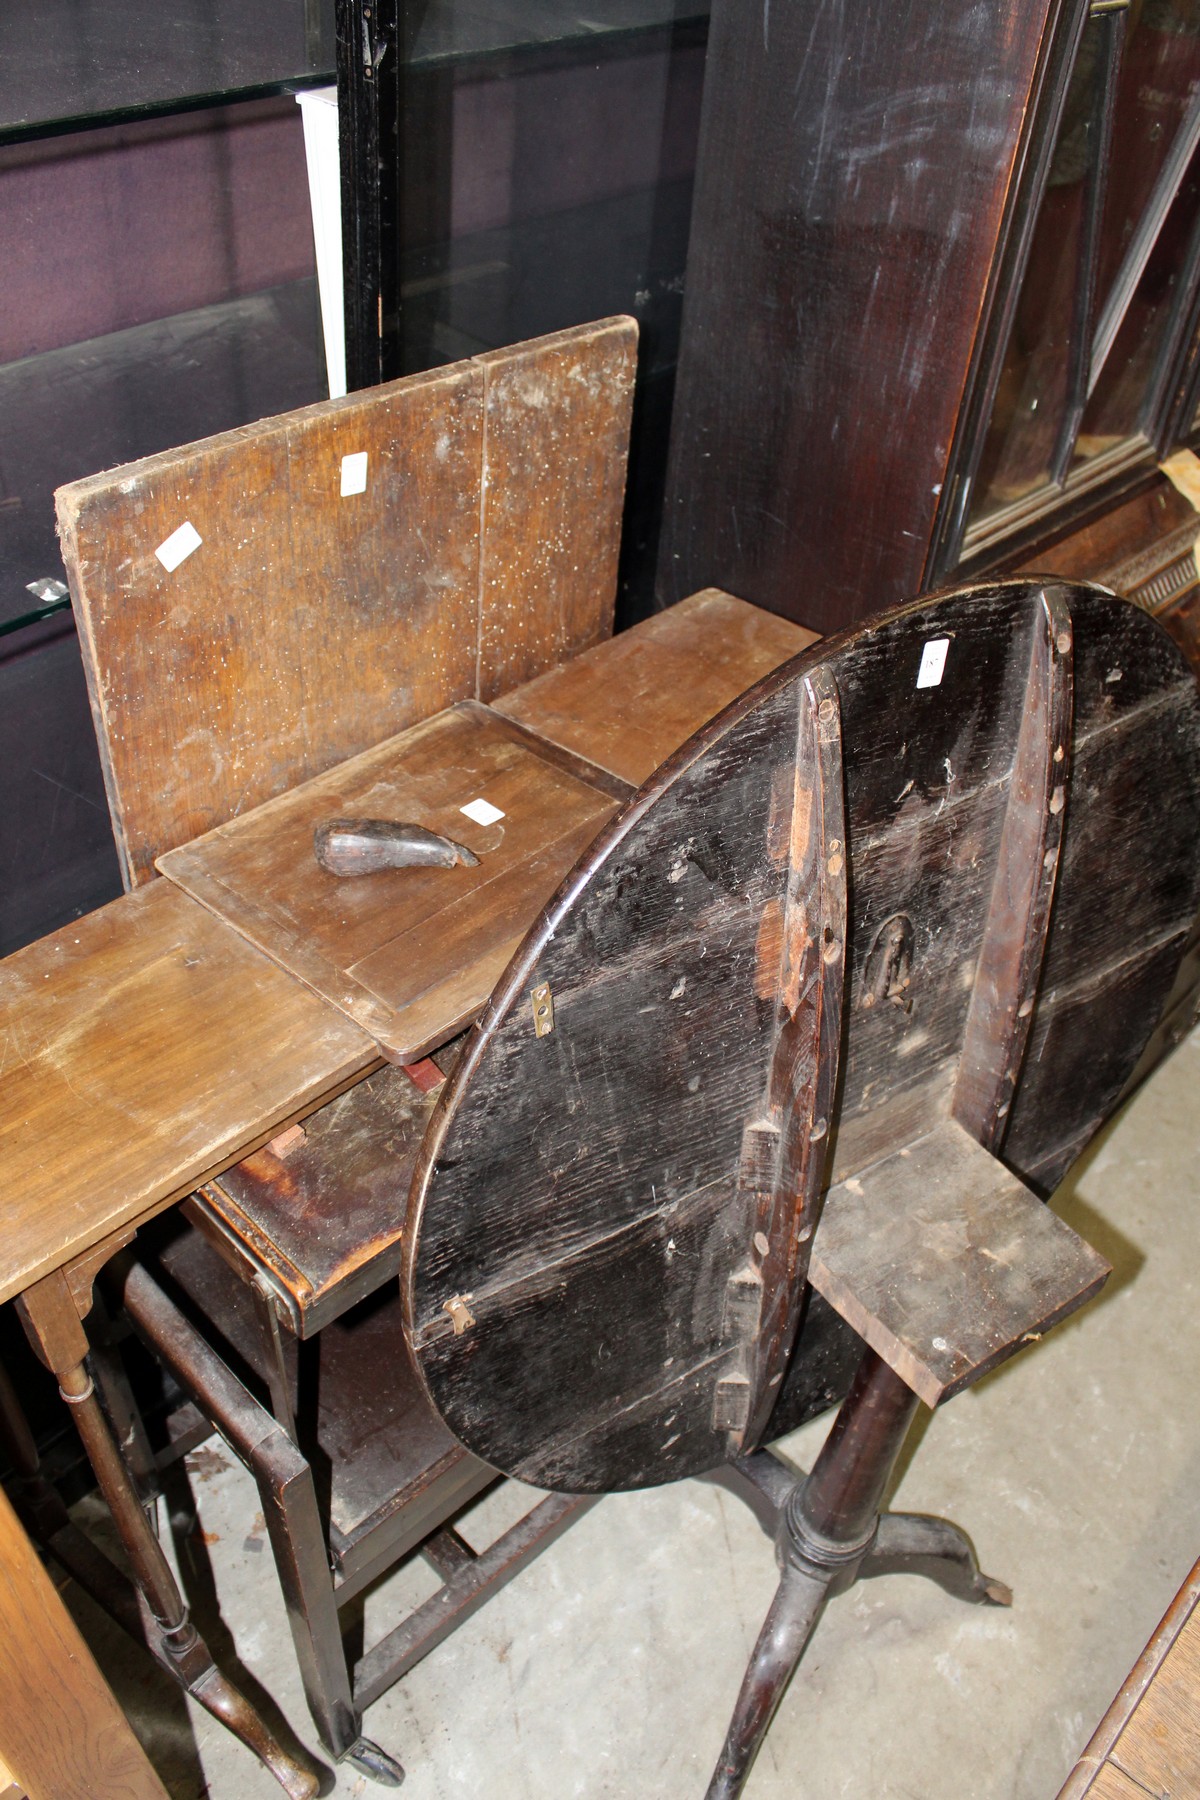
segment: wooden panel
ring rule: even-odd
[[[239,1266],[260,1269],[295,1334],[309,1337],[399,1271],[404,1199],[436,1090],[423,1091],[404,1071],[387,1066],[311,1115],[290,1143],[266,1145],[231,1168],[189,1203],[189,1214],[201,1228],[235,1244]]]
[[[619,637],[494,702],[497,709],[543,737],[589,759],[635,787],[641,784],[690,736],[759,679],[815,642],[816,634],[715,589],[694,594],[622,633]]]
[[[445,1100],[427,1137],[405,1244],[406,1321],[434,1399],[459,1437],[486,1460],[521,1470],[536,1483],[583,1491],[656,1482],[719,1463],[734,1423],[719,1407],[722,1380],[742,1373],[748,1315],[761,1305],[768,1230],[790,1233],[794,1207],[762,1219],[759,1189],[773,1191],[787,1081],[772,1078],[776,1045],[801,1060],[812,1026],[798,1019],[793,1047],[780,997],[794,796],[800,858],[815,777],[810,761],[796,773],[800,693],[790,685],[756,708],[742,708],[678,759],[601,840],[511,968],[455,1073],[457,1103]],[[802,927],[808,955],[842,948],[812,913]],[[530,993],[544,982],[552,992],[553,1030],[537,1033]],[[741,1175],[747,1137],[766,1139],[762,1168]],[[744,1293],[729,1294],[729,1276],[745,1267]]]
[[[1080,981],[1042,992],[1036,1005],[1025,1061],[1025,1074],[1014,1101],[1011,1126],[1003,1146],[1003,1155],[1039,1193],[1050,1194],[1094,1133],[1098,1119],[1111,1110],[1121,1096],[1137,1057],[1130,1061],[1130,1045],[1143,1046],[1159,1020],[1186,942],[1181,932],[1147,949],[1085,974]]]
[[[1027,573],[1034,577],[1052,573],[1066,580],[1095,581],[1113,587],[1127,597],[1127,589],[1114,583],[1112,576],[1120,569],[1140,562],[1143,558],[1157,560],[1155,548],[1159,541],[1186,530],[1193,540],[1200,531],[1200,518],[1190,503],[1162,476],[1150,487],[1111,507],[1050,545],[1025,553],[1017,573]]]
[[[842,698],[847,796],[850,903],[847,1058],[833,1150],[833,1179],[843,1180],[948,1113],[994,881],[1040,603],[1037,588],[1001,585],[912,605],[828,646]],[[918,686],[924,644],[945,641],[946,659],[939,682]]]
[[[1021,1178],[1070,1121],[1076,1151],[1101,1122],[1168,993],[1186,932],[1168,944],[1130,896],[1141,878],[1132,854],[1179,872],[1174,898],[1200,882],[1200,702],[1177,652],[1146,616],[1100,592],[1011,582],[915,602],[815,648],[766,680],[667,763],[594,847],[525,945],[473,1036],[435,1116],[417,1173],[405,1265],[407,1327],[432,1393],[463,1442],[504,1470],[567,1489],[662,1480],[715,1459],[727,1383],[757,1301],[745,1246],[747,1193],[762,1194],[772,1151],[761,1086],[781,924],[774,870],[796,737],[787,695],[829,676],[841,700],[848,874],[847,1003],[833,1177],[845,1182],[947,1120],[1004,849],[1044,864],[1050,841],[1039,828],[1022,841],[1003,830],[1014,784],[1052,802],[1051,763],[1025,755],[1030,671],[1044,687],[1043,726],[1066,725],[1065,689],[1041,654],[1073,628],[1080,700],[1062,771],[1076,771],[1064,812],[1112,847],[1121,867],[1099,886],[1064,850],[1041,981],[1065,946],[1123,931],[1137,973],[1132,1007],[1123,968],[1101,968],[1094,999],[1106,1008],[1070,1058],[1041,1054],[1036,1014],[1017,1094],[1027,1098],[1027,1131],[1009,1158]],[[988,1231],[1009,1231],[1015,1195],[1049,1263],[1012,1272],[1007,1319],[1036,1329],[1090,1291],[1101,1265],[1072,1246],[1064,1273],[1059,1227],[1006,1174],[980,1192],[977,1219],[942,1221],[957,1247],[987,1261]],[[826,1400],[846,1326],[810,1307],[769,1433],[796,1425],[795,1394]],[[1138,823],[1121,821],[1156,719],[1172,720],[1177,752],[1158,764],[1159,787]],[[1012,1336],[976,1342],[966,1321],[938,1391],[1012,1348]],[[536,1035],[532,991],[550,983],[554,1030]],[[1087,752],[1102,739],[1111,749],[1106,782],[1090,779]],[[1011,979],[1037,978],[1021,947]],[[882,1231],[885,1264],[906,1256]],[[1046,1016],[1068,1017],[1048,994]]]
[[[1200,601],[1195,546],[1200,530],[1200,518],[1189,500],[1160,475],[1150,486],[1052,543],[1027,554],[1023,566],[1102,583],[1150,610],[1184,653],[1196,677],[1200,680]],[[1130,1086],[1136,1085],[1179,1039],[1181,1023],[1188,1018],[1188,1004],[1180,1002],[1178,1023],[1156,1030]],[[1193,1010],[1200,998],[1200,970],[1191,971],[1188,986]]]
[[[167,1796],[74,1623],[19,1524],[6,1496],[0,1491],[0,1751],[31,1800],[167,1800]]]
[[[482,374],[468,364],[254,425],[71,485],[58,496],[59,525],[76,608],[111,807],[129,886],[146,879],[160,854],[473,691],[479,571],[479,481],[482,451]],[[155,550],[187,521],[204,541],[173,572],[162,567]],[[367,452],[366,492],[341,497],[341,456]]]
[[[1001,585],[910,607],[853,635],[853,656],[839,657],[848,790],[851,913],[850,970],[843,1089],[833,1153],[833,1180],[851,1177],[947,1112],[956,1074],[955,1037],[965,1026],[983,924],[992,888],[1029,653],[1016,585]],[[1094,590],[1063,588],[1072,622],[1075,708],[1063,846],[1038,995],[1002,1155],[1014,1172],[1040,1192],[1050,1192],[1115,1104],[1164,1005],[1200,898],[1200,704],[1179,652],[1146,613]],[[872,997],[871,960],[882,929],[897,911],[912,922],[909,984],[884,1003]],[[806,1330],[770,1429],[782,1433],[801,1420],[813,1405]],[[911,690],[921,640],[952,633],[943,683],[919,696]],[[1156,756],[1159,717],[1172,720],[1170,756]],[[828,1365],[838,1352],[825,1333],[813,1352]],[[862,818],[873,820],[864,847],[854,829]],[[922,620],[914,642],[903,634]]]
[[[1077,1308],[1099,1290],[1110,1271],[1107,1264],[954,1121],[950,1121],[829,1191],[814,1246],[810,1278],[819,1292],[930,1407],[937,1406]]]
[[[1086,1791],[1092,1800],[1149,1800],[1147,1790],[1110,1764],[1104,1764]]]
[[[1200,1793],[1200,1740],[1196,1728],[1197,1706],[1200,1696],[1200,1618],[1193,1609],[1179,1630],[1149,1686],[1111,1753],[1111,1760],[1148,1792],[1184,1795]]]
[[[485,381],[483,528],[477,697],[488,701],[611,636],[637,340],[636,321],[624,317],[576,329],[476,358]]]
[[[852,6],[756,8],[714,0],[658,586],[664,602],[711,582],[828,632],[920,588],[941,508],[950,506],[950,455],[962,404],[998,295],[994,266],[1014,211],[1034,93],[1063,7],[1046,0],[975,7],[954,16],[929,0],[864,0]]]
[[[1116,1799],[1128,1792],[1141,1796],[1144,1792],[1190,1794],[1200,1790],[1200,1769],[1196,1769],[1194,1720],[1200,1683],[1200,1629],[1197,1624],[1200,1595],[1200,1561],[1191,1570],[1060,1791],[1059,1800]],[[1164,1761],[1180,1747],[1193,1760],[1184,1781],[1166,1772]],[[1169,1695],[1166,1705],[1156,1702],[1147,1716],[1149,1732],[1141,1732],[1139,1717],[1141,1708],[1163,1679]],[[1151,1770],[1145,1786],[1131,1783],[1113,1762]],[[1186,1732],[1192,1743],[1178,1746],[1178,1701],[1182,1699],[1186,1708]],[[1122,1753],[1127,1737],[1131,1746],[1128,1759]],[[1177,1661],[1177,1644],[1183,1654]]]
[[[1096,596],[1089,602],[1072,601],[1075,642],[1075,723],[1072,779],[1062,843],[1059,889],[1026,1056],[1026,1077],[1018,1087],[1003,1148],[1005,1160],[1045,1191],[1054,1186],[1129,1077],[1128,1043],[1144,1043],[1158,1019],[1200,902],[1200,877],[1194,848],[1200,839],[1200,740],[1196,688],[1178,649],[1150,615]]]
[[[286,968],[361,1023],[395,1062],[412,1062],[475,1016],[536,913],[616,806],[611,795],[568,770],[487,709],[470,701],[423,723],[160,860],[163,871]],[[478,867],[391,869],[342,880],[318,868],[313,855],[313,827],[335,816],[381,817],[416,823],[461,841],[479,857]],[[462,805],[481,798],[500,809],[504,819],[483,827],[461,814]]]
[[[158,856],[457,701],[528,679],[611,633],[636,334],[634,321],[611,319],[272,419],[72,484],[58,492],[59,521],[126,885],[145,880]],[[175,568],[166,569],[155,552],[187,523],[201,541]],[[366,455],[362,492],[356,488],[344,459]]]
[[[146,1216],[273,1135],[283,1123],[320,1103],[379,1060],[374,1044],[341,1013],[316,999],[169,883],[161,880],[8,957],[0,966],[0,1073],[6,1101],[0,1121],[0,1189],[6,1206],[0,1299],[7,1298],[128,1221]]]

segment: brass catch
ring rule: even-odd
[[[532,989],[531,998],[536,1036],[540,1038],[552,1034],[554,1027],[554,1014],[552,993],[549,983],[542,983]]]
[[[452,1322],[455,1336],[460,1335],[476,1322],[467,1303],[473,1296],[468,1294],[455,1296],[443,1303],[443,1310],[447,1312]]]

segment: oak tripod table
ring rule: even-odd
[[[1008,1604],[1009,1589],[980,1573],[967,1538],[949,1522],[879,1512],[888,1478],[919,1399],[938,1406],[1097,1292],[1109,1267],[1042,1203],[1113,1107],[1165,1002],[1200,896],[1200,696],[1180,654],[1150,617],[1099,589],[1011,582],[921,601],[819,645],[759,684],[675,756],[596,840],[526,940],[476,1026],[428,1129],[410,1203],[402,1277],[407,1341],[433,1403],[461,1442],[491,1465],[545,1489],[581,1493],[640,1487],[727,1467],[775,1530],[782,1574],[708,1791],[710,1800],[736,1796],[826,1601],[860,1578],[898,1569],[926,1574],[966,1601]],[[764,1446],[842,1393],[850,1390],[811,1475],[796,1479]]]

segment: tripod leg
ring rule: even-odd
[[[915,1395],[872,1350],[865,1348],[854,1382],[809,1476],[792,1484],[786,1499],[776,1475],[757,1457],[743,1459],[739,1473],[757,1487],[769,1480],[770,1498],[779,1516],[778,1551],[783,1572],[780,1585],[747,1670],[722,1755],[710,1784],[706,1800],[736,1800],[775,1710],[830,1594],[849,1587],[876,1534],[880,1500],[917,1403]]]
[[[755,1452],[710,1472],[703,1478],[713,1485],[722,1487],[748,1506],[768,1536],[777,1537],[783,1510],[800,1477],[770,1450]]]
[[[972,1544],[964,1532],[948,1520],[913,1514],[896,1513],[882,1515],[874,1542],[859,1567],[859,1579],[898,1571],[924,1575],[954,1597],[969,1603],[1011,1606],[1013,1593],[1006,1584],[981,1572]]]
[[[829,1593],[833,1572],[823,1577],[800,1570],[789,1564],[785,1569],[746,1672],[722,1751],[707,1792],[706,1800],[733,1800],[740,1794],[775,1711],[821,1615]]]

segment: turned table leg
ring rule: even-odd
[[[259,1714],[216,1667],[206,1645],[190,1619],[173,1574],[141,1504],[132,1479],[106,1422],[87,1366],[88,1342],[68,1281],[60,1271],[29,1287],[16,1303],[32,1345],[58,1381],[63,1399],[67,1402],[130,1563],[146,1614],[151,1646],[165,1666],[194,1698],[241,1739],[273,1774],[293,1800],[311,1800],[318,1790],[317,1776],[285,1751]]]
[[[867,1349],[829,1436],[810,1474],[793,1484],[786,1498],[780,1497],[777,1548],[782,1571],[779,1587],[748,1666],[723,1749],[707,1792],[707,1800],[737,1800],[773,1716],[828,1600],[863,1576],[903,1569],[930,1576],[961,1598],[982,1603],[1011,1604],[1011,1594],[1005,1586],[980,1574],[967,1538],[947,1521],[880,1514],[880,1504],[918,1402],[916,1394],[872,1351]],[[746,1458],[745,1476],[761,1489],[765,1487],[759,1458]]]

